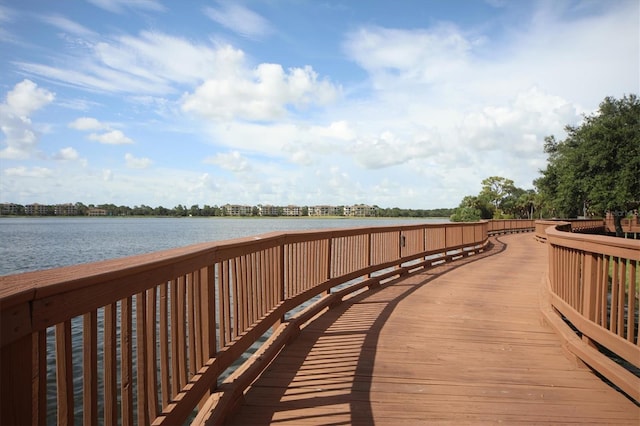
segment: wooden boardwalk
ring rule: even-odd
[[[571,423],[640,424],[640,408],[565,355],[555,334],[541,319],[539,291],[546,264],[546,246],[534,241],[531,233],[498,237],[488,252],[408,277],[342,304],[314,321],[277,358],[247,392],[244,404],[228,423],[241,425],[276,424],[320,424],[324,425],[369,424],[404,424],[535,423],[566,424]]]

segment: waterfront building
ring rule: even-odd
[[[258,211],[260,216],[278,216],[279,214],[279,209],[277,206],[269,205],[259,205],[258,207]]]
[[[227,204],[223,207],[225,215],[232,216],[250,216],[252,213],[252,206],[242,205],[235,205]]]
[[[293,205],[290,205],[283,207],[283,212],[284,216],[302,216],[302,208],[298,206]]]

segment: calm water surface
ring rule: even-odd
[[[260,218],[85,218],[8,218],[0,218],[0,275],[4,275],[51,268],[146,253],[208,241],[217,241],[278,231],[409,224],[447,221],[443,219],[412,219],[394,218],[372,219]]]

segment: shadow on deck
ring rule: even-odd
[[[483,253],[397,280],[375,291],[356,296],[321,316],[307,326],[293,343],[287,346],[246,393],[244,403],[227,424],[377,424],[525,422],[638,424],[640,409],[622,395],[609,387],[588,370],[567,358],[556,335],[541,320],[539,291],[546,264],[546,247],[533,241],[530,233],[494,238],[492,248]]]

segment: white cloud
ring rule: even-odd
[[[247,8],[238,4],[227,2],[229,3],[219,3],[219,8],[208,7],[204,8],[204,12],[209,18],[228,29],[237,33],[244,37],[251,38],[255,38],[269,34],[274,31],[268,21],[258,14]]]
[[[98,133],[94,132],[88,135],[88,139],[94,141],[104,144],[116,145],[129,144],[135,143],[132,139],[128,137],[120,130],[114,130],[111,125],[100,121],[92,117],[81,117],[68,124],[68,127],[82,131],[88,131],[93,130],[97,131],[102,130],[106,131],[102,133]]]
[[[165,8],[158,0],[87,0],[96,6],[108,11],[116,13],[122,13],[126,9],[137,9],[160,12],[165,10]]]
[[[103,130],[111,128],[108,124],[101,122],[95,118],[89,117],[81,117],[71,122],[68,126],[71,128],[78,130]]]
[[[9,92],[6,97],[6,105],[10,110],[11,113],[21,116],[28,116],[32,113],[53,101],[55,97],[55,94],[45,89],[39,87],[30,80],[26,79],[15,85],[14,89]]]
[[[100,134],[96,133],[92,133],[87,137],[91,140],[104,144],[114,145],[131,144],[133,143],[133,140],[126,136],[125,136],[123,132],[119,130],[113,130],[108,132]]]
[[[213,164],[230,171],[238,173],[250,171],[250,167],[247,159],[241,155],[239,151],[232,151],[227,153],[219,153],[214,156],[206,158],[204,162],[209,164]]]
[[[208,79],[192,93],[183,96],[182,107],[185,112],[191,112],[203,117],[215,120],[229,121],[233,119],[267,121],[286,118],[289,107],[303,108],[307,105],[314,104],[325,105],[335,100],[341,89],[326,80],[319,80],[316,72],[309,66],[302,68],[292,68],[285,72],[281,65],[263,63],[245,76],[239,75]]]
[[[434,144],[428,139],[405,140],[387,130],[378,136],[359,140],[350,147],[349,151],[354,157],[355,161],[366,168],[377,169],[402,164],[412,160],[418,160],[436,154],[440,147]]]
[[[58,160],[69,161],[78,160],[80,157],[78,152],[72,147],[65,147],[60,150],[54,157],[54,158]]]
[[[140,169],[145,169],[151,166],[153,162],[150,158],[137,158],[129,153],[125,153],[125,160],[127,168]]]
[[[244,53],[228,45],[220,44],[197,44],[183,38],[152,31],[142,31],[139,36],[119,35],[94,44],[89,42],[90,50],[88,55],[84,53],[80,56],[63,56],[58,59],[63,63],[74,63],[73,68],[58,67],[44,64],[16,61],[15,65],[24,72],[58,81],[68,85],[94,91],[131,94],[136,96],[147,95],[162,95],[179,93],[179,86],[183,84],[195,85],[212,76],[222,77],[243,72]]]
[[[40,178],[44,178],[49,177],[53,175],[53,171],[47,168],[37,167],[28,168],[23,166],[18,167],[5,169],[4,173],[6,176],[15,177]]]
[[[7,146],[0,151],[0,158],[11,159],[27,159],[36,151],[39,140],[39,133],[30,119],[30,115],[53,101],[56,95],[45,89],[40,88],[30,80],[24,80],[15,85],[13,89],[7,93],[6,100],[0,106],[0,128],[5,137],[2,143]]]
[[[473,112],[464,117],[461,129],[461,136],[470,145],[480,150],[497,149],[515,153],[527,153],[540,156],[544,137],[550,134],[561,135],[564,131],[564,126],[569,123],[576,123],[580,119],[575,106],[562,98],[541,92],[537,87],[533,87],[521,93],[508,106],[488,106],[479,111]]]
[[[42,16],[41,19],[45,22],[61,30],[75,35],[82,36],[94,36],[96,33],[82,25],[63,16],[59,15],[50,15],[46,16]]]
[[[377,84],[391,84],[396,81],[410,80],[414,82],[433,82],[437,80],[449,79],[455,73],[467,66],[469,53],[472,44],[455,26],[448,24],[441,24],[432,29],[426,30],[409,30],[378,27],[364,27],[348,35],[345,44],[345,49],[349,56],[373,76]]]

